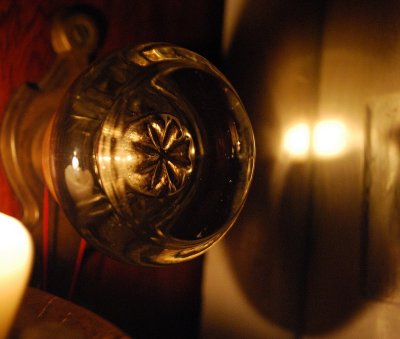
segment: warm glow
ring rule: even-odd
[[[77,157],[75,152],[74,151],[74,155],[72,159],[72,167],[74,170],[78,170],[79,168],[79,159]]]
[[[283,146],[285,151],[294,157],[302,157],[306,156],[309,150],[310,144],[310,130],[308,125],[304,123],[301,123],[294,126],[287,131],[284,136]]]
[[[24,226],[17,220],[4,214],[0,213],[0,304],[0,338],[5,338],[10,328],[21,300],[29,279],[32,264],[33,252],[33,247],[30,235]]]
[[[305,123],[300,123],[289,128],[284,135],[283,144],[283,148],[287,154],[294,158],[300,158],[304,159],[308,154],[311,146],[314,155],[318,157],[331,157],[336,156],[344,152],[346,148],[348,140],[347,130],[344,124],[336,120],[325,120],[317,123],[313,128],[312,138],[310,133],[311,127]]]
[[[347,132],[344,124],[338,121],[334,120],[329,120],[325,121],[322,121],[315,125],[314,129],[313,138],[313,145],[314,153],[318,156],[322,157],[326,157],[335,156],[341,154],[344,150],[346,146]]]

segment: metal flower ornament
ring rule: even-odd
[[[131,161],[129,167],[129,176],[128,181],[138,190],[145,194],[153,196],[171,195],[182,189],[192,173],[195,153],[192,136],[187,129],[174,116],[167,114],[159,114],[148,116],[131,125],[127,132],[126,137],[131,143],[130,153],[128,156]]]

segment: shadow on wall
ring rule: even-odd
[[[274,96],[278,94],[272,80],[277,78],[277,67],[284,71],[278,59],[285,51],[282,40],[288,36],[291,40],[295,31],[303,26],[303,20],[308,19],[302,4],[293,4],[288,1],[276,1],[250,0],[243,11],[229,51],[227,67],[230,78],[240,94],[248,111],[254,128],[257,150],[256,171],[251,191],[245,208],[237,224],[227,236],[226,244],[234,271],[243,290],[251,303],[263,316],[285,328],[296,331],[299,325],[299,306],[304,284],[303,270],[305,265],[305,249],[310,192],[308,188],[310,169],[309,163],[298,164],[292,167],[278,168],[276,149],[279,145],[280,125],[279,108],[276,104]],[[307,10],[311,10],[312,5],[307,5]],[[286,172],[278,175],[279,170]]]
[[[311,121],[315,120],[318,108],[321,49],[325,12],[329,5],[317,0],[310,1],[248,0],[239,22],[227,59],[227,73],[240,94],[249,113],[255,131],[257,150],[256,172],[248,201],[237,224],[227,236],[226,241],[230,262],[243,291],[252,305],[268,320],[299,335],[325,333],[333,330],[343,325],[364,308],[366,300],[358,295],[337,295],[346,288],[347,281],[340,281],[344,277],[353,275],[345,271],[351,269],[340,258],[353,255],[355,244],[360,246],[361,233],[357,231],[361,225],[354,225],[357,230],[345,234],[337,232],[331,243],[340,244],[330,253],[333,257],[341,251],[334,264],[324,268],[324,273],[337,279],[328,288],[320,287],[326,294],[321,299],[308,301],[309,276],[312,262],[314,240],[318,240],[312,225],[315,216],[313,190],[314,180],[313,161],[289,162],[279,151],[282,127],[298,117]],[[381,255],[383,261],[387,261],[386,250],[382,248]],[[386,293],[387,286],[380,289],[382,293]],[[349,155],[344,161],[353,161]],[[312,313],[313,320],[306,319]],[[335,291],[336,284],[341,287]],[[327,313],[319,311],[328,309]]]

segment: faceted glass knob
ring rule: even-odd
[[[151,43],[117,52],[94,64],[77,79],[65,96],[52,122],[46,159],[52,189],[70,221],[87,241],[111,257],[130,263],[157,265],[181,262],[201,254],[225,234],[235,221],[245,201],[253,174],[255,151],[253,132],[247,115],[238,95],[223,75],[204,58],[188,50],[167,44]]]

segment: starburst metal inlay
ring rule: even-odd
[[[125,149],[128,153],[128,159],[125,176],[126,179],[133,188],[147,195],[156,196],[171,195],[181,190],[188,180],[193,170],[193,166],[195,153],[193,139],[187,128],[180,123],[176,117],[168,114],[156,114],[147,116],[131,124],[124,136],[125,142]]]

